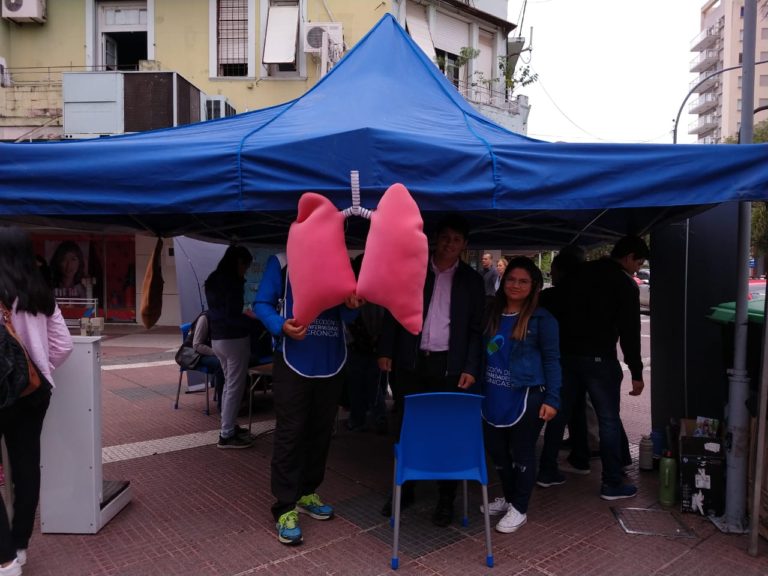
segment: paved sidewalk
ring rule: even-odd
[[[319,493],[337,508],[337,518],[323,523],[302,517],[305,544],[289,548],[277,542],[270,510],[269,470],[273,421],[269,394],[258,398],[254,429],[260,436],[250,450],[225,451],[216,449],[218,418],[205,415],[203,394],[182,394],[179,410],[172,410],[179,372],[172,359],[180,339],[178,330],[108,327],[102,346],[104,478],[131,480],[134,500],[96,535],[42,535],[36,526],[24,572],[25,576],[108,576],[285,574],[290,575],[389,575],[392,530],[379,511],[389,491],[392,471],[391,438],[368,432],[349,432],[342,424],[333,441],[325,481]],[[762,541],[758,558],[747,555],[748,536],[721,534],[707,518],[664,511],[657,502],[657,473],[638,471],[635,462],[628,476],[640,486],[637,498],[609,503],[599,499],[599,461],[595,461],[590,476],[569,476],[565,485],[534,491],[527,524],[514,534],[493,534],[495,568],[486,568],[482,516],[478,509],[479,489],[470,486],[470,525],[464,529],[457,522],[445,529],[433,527],[429,520],[436,493],[432,484],[417,485],[417,503],[404,513],[401,528],[400,575],[525,575],[535,576],[739,574],[768,575],[768,543]],[[629,381],[625,380],[623,415],[636,463],[639,437],[650,430],[650,384],[641,398],[628,397]],[[627,534],[614,516],[617,511],[634,527],[669,534],[661,536]],[[501,494],[494,475],[491,498]]]

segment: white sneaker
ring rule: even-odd
[[[18,549],[20,550],[16,550],[16,559],[20,566],[24,566],[25,565],[27,560],[27,556],[26,549]]]
[[[0,576],[22,576],[22,569],[17,559],[14,559],[10,564],[5,567],[0,567]]]
[[[511,533],[517,530],[527,522],[527,514],[521,514],[515,507],[510,504],[506,515],[496,524],[496,531],[504,533]]]
[[[506,514],[511,505],[507,503],[504,497],[497,497],[494,501],[489,503],[488,507],[488,511],[489,515],[494,516],[504,514]],[[480,506],[480,510],[484,515],[484,507],[483,505]]]

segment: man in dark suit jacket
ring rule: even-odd
[[[424,290],[424,324],[421,334],[411,335],[388,314],[379,344],[379,368],[388,372],[395,366],[398,395],[430,392],[457,392],[472,386],[480,376],[482,353],[482,320],[485,295],[483,278],[459,258],[468,245],[469,225],[461,215],[448,214],[438,223],[434,250],[429,262]],[[447,526],[452,522],[456,482],[441,482],[439,500],[431,521],[438,526]],[[403,505],[411,504],[413,498],[413,487],[406,485],[403,495]],[[385,515],[391,514],[391,500],[382,511]]]

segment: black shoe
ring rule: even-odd
[[[412,505],[415,499],[413,489],[408,490],[404,488],[401,494],[401,512]],[[390,495],[381,510],[381,514],[386,517],[392,517],[393,505],[393,497]]]
[[[248,428],[237,425],[235,427],[235,435],[242,438],[252,441],[255,440],[255,436],[251,434],[248,430]]]
[[[235,434],[232,437],[226,438],[219,436],[217,447],[221,449],[241,449],[250,448],[253,444],[253,440]]]
[[[434,511],[431,519],[433,524],[439,527],[446,527],[452,523],[454,511],[452,502],[439,501]]]

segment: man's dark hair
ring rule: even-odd
[[[438,222],[435,231],[435,235],[437,236],[446,229],[450,229],[461,234],[466,241],[469,237],[470,229],[468,221],[461,215],[457,213],[450,213],[443,216]]]
[[[622,258],[630,254],[634,254],[634,259],[648,259],[650,255],[650,251],[647,245],[643,239],[637,236],[630,236],[632,235],[623,237],[617,241],[612,250],[610,256],[613,258]]]

